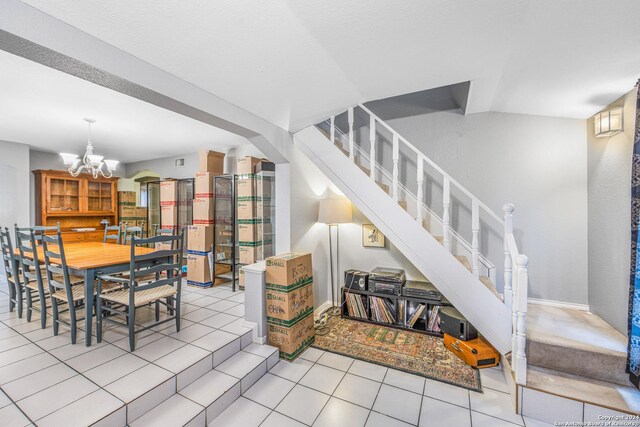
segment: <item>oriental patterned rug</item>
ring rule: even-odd
[[[313,347],[418,375],[435,380],[477,391],[481,391],[481,387],[479,371],[469,366],[444,347],[442,338],[343,318],[336,316],[329,319],[327,325],[330,331],[325,335],[316,335]]]

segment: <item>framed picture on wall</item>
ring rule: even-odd
[[[371,224],[362,224],[362,231],[363,247],[376,247],[380,248],[385,247],[385,237],[378,229],[375,225]]]

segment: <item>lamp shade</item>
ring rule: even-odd
[[[318,222],[332,225],[335,224],[350,223],[353,221],[351,204],[349,200],[345,198],[338,199],[324,199],[319,202]]]
[[[623,131],[623,107],[618,107],[608,110],[602,111],[594,116],[594,133],[596,137],[609,137],[614,135]]]

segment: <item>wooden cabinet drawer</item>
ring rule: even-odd
[[[85,237],[84,233],[74,232],[64,232],[62,233],[61,233],[63,240],[64,243],[80,242],[85,241]]]
[[[85,240],[88,241],[94,242],[103,240],[104,234],[99,232],[89,232],[85,233]]]

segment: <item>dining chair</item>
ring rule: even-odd
[[[121,244],[129,244],[134,236],[137,238],[143,238],[144,221],[140,226],[128,226],[125,222],[124,235],[123,239]]]
[[[157,236],[146,238],[140,238],[132,237],[130,245],[131,249],[130,263],[128,277],[124,277],[108,275],[98,275],[96,303],[97,335],[97,341],[102,342],[102,324],[104,320],[128,327],[130,350],[135,351],[135,335],[163,323],[175,320],[176,324],[176,331],[180,331],[180,318],[182,250],[184,242],[184,232],[177,235]],[[137,309],[149,306],[155,304],[155,323],[136,329],[135,322]],[[136,248],[146,248],[150,244],[160,243],[162,248],[168,247],[172,249],[160,249],[148,254],[136,254]],[[104,283],[119,283],[125,287],[121,290],[105,293],[103,289]],[[170,316],[162,320],[158,317],[160,304],[167,306]],[[113,319],[117,315],[124,316],[126,323]],[[111,315],[105,318],[103,314]]]
[[[26,298],[27,321],[31,322],[32,312],[36,311],[40,313],[41,326],[42,330],[46,328],[47,309],[49,297],[48,288],[45,290],[43,282],[43,273],[41,267],[37,250],[38,240],[42,241],[42,234],[44,230],[35,232],[35,228],[30,228],[28,232],[16,227],[16,245],[19,252],[18,256],[22,274],[22,292],[24,292]]]
[[[71,328],[71,342],[75,345],[77,333],[77,322],[84,319],[78,319],[76,310],[84,308],[85,298],[84,285],[84,281],[82,277],[71,275],[68,268],[62,238],[59,230],[55,235],[42,235],[43,249],[52,310],[53,329],[54,335],[58,336],[59,325],[63,324]],[[69,323],[61,319],[60,314],[69,312]],[[67,310],[60,310],[59,306],[67,304]]]
[[[10,233],[8,227],[0,228],[0,249],[2,253],[2,257],[6,278],[8,284],[10,301],[9,306],[11,312],[17,307],[18,317],[22,318],[23,307],[22,306],[22,290],[17,269],[17,264],[12,245]]]
[[[115,244],[120,244],[121,238],[122,226],[122,222],[117,225],[109,226],[105,224],[103,243],[107,243],[111,240],[113,240]],[[110,234],[108,233],[112,231],[116,233]]]

